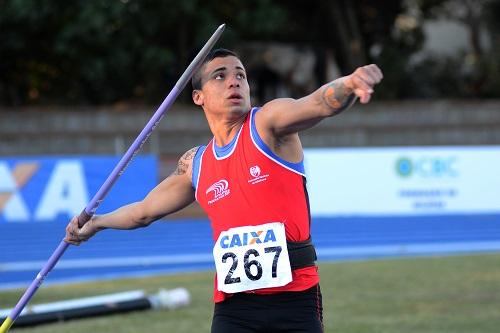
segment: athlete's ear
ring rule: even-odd
[[[196,105],[201,106],[203,105],[203,94],[201,90],[198,90],[196,89],[192,91],[192,97],[193,101]]]

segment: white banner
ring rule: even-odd
[[[475,147],[423,147],[312,149],[305,149],[305,163],[312,216],[363,215],[413,215],[477,213],[500,213],[500,146],[477,146]]]

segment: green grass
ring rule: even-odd
[[[382,333],[421,332],[429,333],[499,332],[500,324],[500,254],[402,259],[319,264],[324,302],[325,332],[353,333],[358,332]],[[29,304],[33,304],[143,288],[149,293],[157,292],[159,288],[171,289],[182,286],[191,292],[192,304],[188,307],[170,311],[166,310],[142,311],[125,314],[76,320],[27,328],[12,328],[13,332],[28,333],[32,332],[47,333],[69,332],[75,333],[148,332],[209,332],[213,305],[211,300],[213,280],[212,272],[197,273],[136,279],[126,279],[101,282],[42,287]],[[17,302],[23,290],[0,292],[0,308],[11,307]]]

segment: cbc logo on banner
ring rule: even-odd
[[[425,178],[448,178],[457,177],[459,174],[457,170],[457,157],[441,157],[431,156],[425,157],[414,158],[402,157],[397,159],[395,167],[398,175],[404,178],[408,178],[415,176]]]
[[[0,161],[0,219],[9,222],[52,221],[62,214],[70,217],[78,214],[88,201],[87,187],[82,166],[79,161],[56,161],[46,180],[38,176],[42,163],[38,161],[27,162],[20,160],[11,168],[5,161]],[[30,185],[30,191],[23,191]],[[35,196],[33,192],[42,194]]]

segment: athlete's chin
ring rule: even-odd
[[[233,105],[229,107],[231,113],[234,114],[245,114],[249,112],[250,110],[250,106],[248,105]]]

